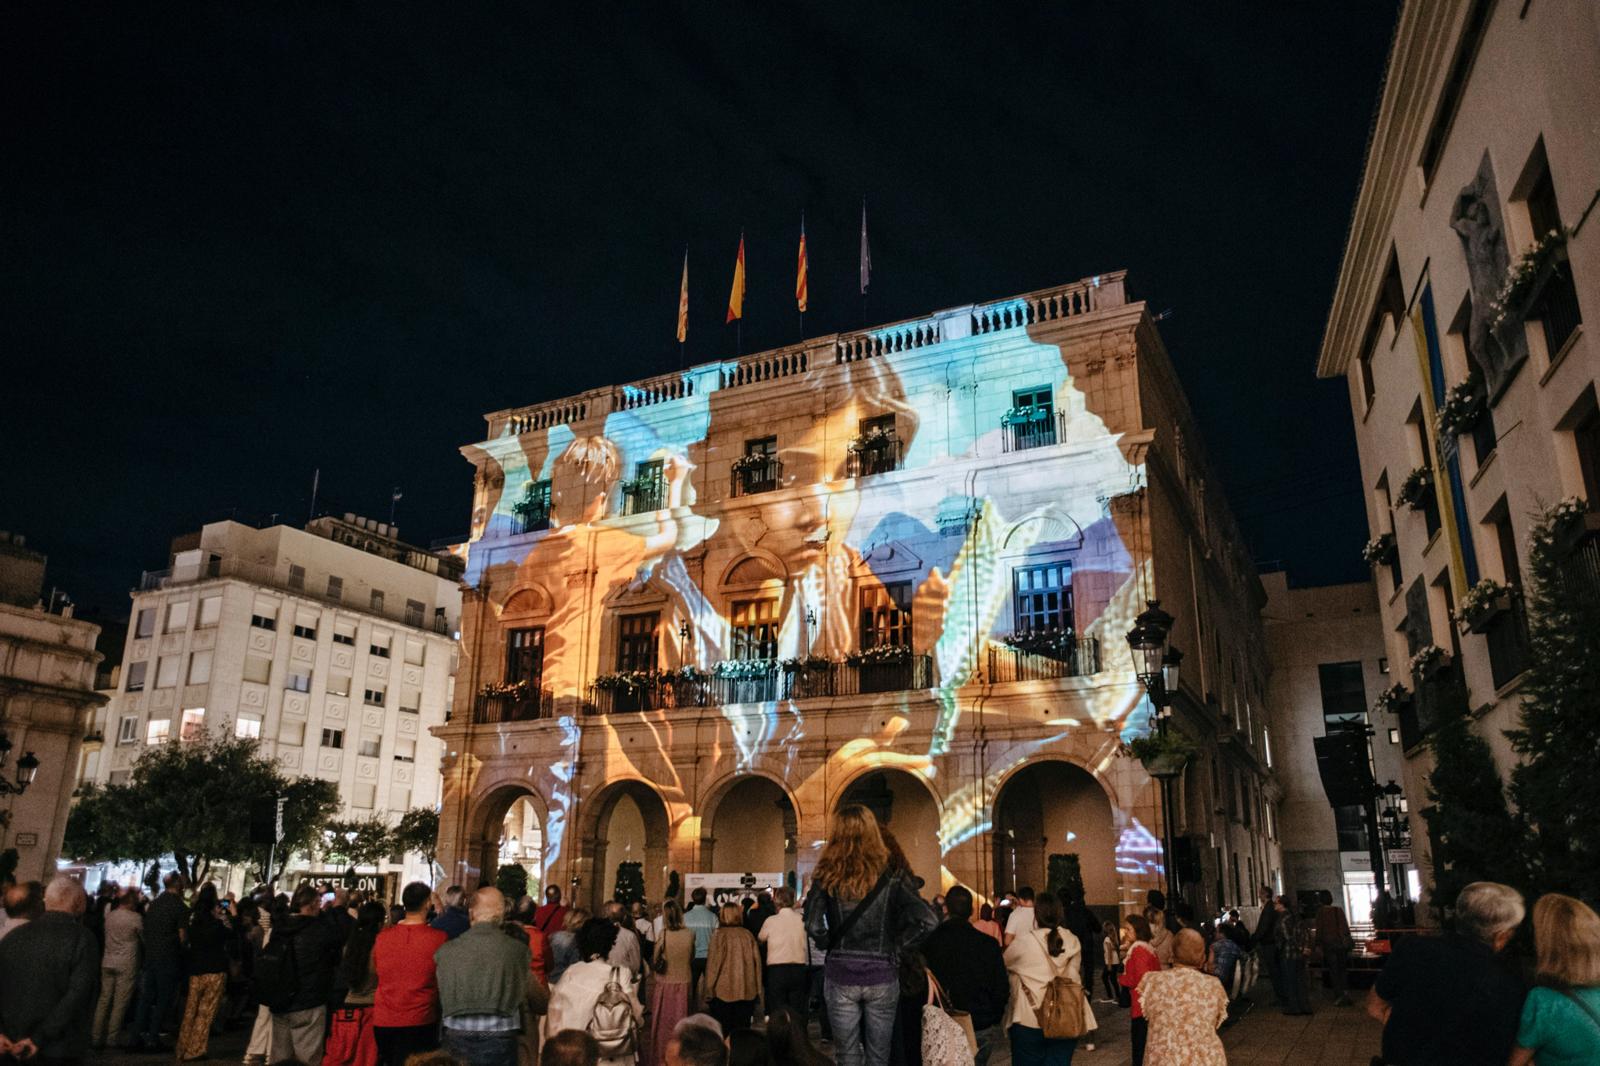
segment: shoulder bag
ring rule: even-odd
[[[1086,1033],[1085,1000],[1081,984],[1065,973],[1056,975],[1045,986],[1042,1003],[1036,1000],[1024,977],[1018,973],[1018,982],[1038,1022],[1044,1037],[1048,1039],[1076,1039]],[[1039,935],[1048,931],[1035,930],[1032,939],[1044,955],[1048,967],[1053,971],[1054,967],[1045,942]]]
[[[922,1058],[924,1066],[967,1066],[974,1061],[978,1045],[970,1013],[949,1006],[943,989],[931,969],[925,969],[929,989],[928,998],[923,1010],[922,1045]]]

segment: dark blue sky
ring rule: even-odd
[[[798,213],[805,209],[811,261],[810,335],[859,326],[856,266],[859,199],[869,197],[874,264],[870,319],[881,322],[1126,267],[1135,294],[1172,313],[1162,330],[1257,559],[1284,561],[1300,581],[1359,579],[1365,530],[1345,388],[1312,376],[1395,14],[1394,3],[1357,1],[1334,9],[1263,2],[986,5],[608,5],[596,16],[564,10],[594,5],[225,5],[8,8],[0,51],[6,149],[0,162],[0,347],[6,359],[0,522],[52,557],[50,577],[84,603],[122,612],[139,570],[164,566],[167,540],[226,509],[303,518],[314,467],[326,500],[382,518],[397,484],[402,532],[418,542],[466,530],[471,471],[456,449],[482,435],[481,413],[674,368],[678,272],[685,243],[691,255],[690,361],[733,354],[723,312],[738,232],[748,235],[747,351],[794,341],[793,264]]]

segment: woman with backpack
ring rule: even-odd
[[[805,910],[806,929],[813,945],[828,954],[824,970],[824,1000],[832,1032],[838,1066],[881,1066],[889,1061],[899,995],[898,964],[899,954],[923,940],[939,924],[931,907],[919,896],[908,873],[891,868],[889,851],[874,815],[867,808],[852,804],[839,809],[834,818],[832,831],[816,867]]]
[[[720,925],[712,933],[706,965],[704,993],[708,1003],[708,1011],[727,1034],[751,1025],[756,1001],[762,991],[762,972],[757,940],[746,926],[744,911],[739,904],[727,903],[719,910]]]
[[[1003,955],[1011,980],[1011,995],[1005,1022],[1014,1066],[1066,1066],[1070,1063],[1079,1038],[1092,1032],[1097,1026],[1080,982],[1082,946],[1077,936],[1063,926],[1062,910],[1056,895],[1045,893],[1036,898],[1034,906],[1035,927],[1016,936]]]
[[[619,932],[616,923],[604,918],[590,918],[577,930],[576,943],[582,960],[567,967],[550,991],[550,1001],[544,1021],[545,1040],[564,1029],[585,1031],[599,1043],[601,1066],[631,1066],[639,1058],[643,1012],[633,974],[607,961]]]
[[[382,903],[368,902],[360,905],[356,922],[344,947],[339,967],[335,974],[332,1019],[323,1057],[323,1066],[375,1066],[378,1054],[373,1027],[373,1009],[378,981],[378,973],[373,961],[374,945],[385,924],[387,909]]]

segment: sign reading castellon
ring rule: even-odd
[[[1174,813],[1218,807],[1218,765],[1254,809],[1266,803],[1258,583],[1220,494],[1207,497],[1199,438],[1145,304],[1126,299],[1123,274],[1110,275],[487,416],[487,438],[462,450],[476,470],[455,703],[450,722],[434,731],[447,746],[440,859],[453,880],[473,884],[509,855],[581,903],[600,902],[637,875],[651,900],[687,876],[765,871],[804,887],[840,803],[861,801],[880,814],[931,893],[959,879],[985,894],[1024,883],[1044,887],[1050,855],[1077,854],[1090,904],[1117,905],[1162,882],[1157,786],[1118,746],[1150,725],[1124,637],[1147,599],[1161,597],[1177,619],[1172,635],[1196,663],[1174,720],[1200,743]],[[1211,898],[1225,868],[1265,877],[1279,863],[1261,815],[1197,852],[1196,902]],[[516,847],[501,844],[514,805]]]

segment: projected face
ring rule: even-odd
[[[575,750],[585,730],[612,733],[607,774],[660,780],[660,760],[615,740],[617,724],[645,717],[665,754],[686,705],[713,710],[726,720],[738,765],[781,773],[797,795],[812,785],[786,774],[820,697],[861,696],[886,726],[840,743],[834,762],[901,769],[930,779],[973,712],[973,700],[992,684],[1100,676],[1102,647],[1126,632],[1141,605],[1128,536],[1107,502],[1142,485],[1142,475],[1071,378],[1059,346],[1011,343],[1001,359],[964,357],[931,364],[925,352],[890,353],[821,367],[769,382],[718,389],[715,368],[694,371],[665,403],[626,394],[622,407],[484,444],[467,581],[487,592],[499,623],[464,639],[461,676],[524,686],[518,700],[542,690]],[[945,850],[987,829],[986,798],[1005,774],[1037,752],[1086,735],[1098,738],[1083,757],[1096,771],[1111,759],[1120,734],[1135,731],[1136,685],[1085,683],[1031,720],[1046,734],[1000,761],[982,778],[948,786],[938,834]],[[566,787],[548,812],[544,861],[558,860]],[[1119,863],[1132,864],[1143,829],[1118,813]],[[910,728],[933,694],[932,730]]]

